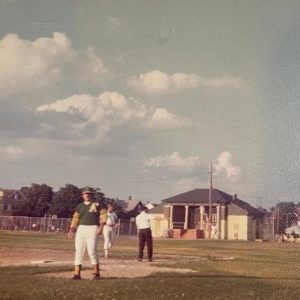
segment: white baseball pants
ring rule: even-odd
[[[106,253],[108,253],[108,250],[111,248],[115,241],[116,235],[116,230],[110,226],[106,225],[105,225],[103,229],[104,245],[105,254]]]
[[[98,241],[98,237],[96,233],[98,226],[96,225],[79,225],[79,226],[76,233],[75,242],[75,260],[74,264],[77,265],[82,265],[85,252],[86,248],[88,253],[92,265],[95,265],[99,263],[99,259],[97,249]]]

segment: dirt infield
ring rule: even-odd
[[[56,266],[60,265],[73,266],[74,253],[69,251],[39,249],[17,248],[0,247],[0,266],[22,266],[26,265],[49,266]],[[101,276],[104,278],[129,278],[150,276],[152,274],[159,272],[171,272],[182,273],[195,272],[191,269],[177,268],[161,267],[156,264],[170,263],[170,257],[161,257],[154,262],[140,262],[132,260],[123,260],[111,258],[103,259],[105,258],[100,258],[100,264]],[[70,278],[72,274],[69,272],[54,272],[41,275],[42,276],[61,278]],[[84,265],[88,268],[82,271],[82,279],[91,279],[91,270],[87,270],[90,266],[89,260],[86,258]]]
[[[174,272],[179,273],[185,273],[194,272],[193,270],[187,269],[171,268],[155,266],[148,262],[137,262],[120,260],[108,259],[103,259],[100,264],[100,269],[101,277],[106,278],[128,278],[145,277],[158,272],[163,272],[170,273]],[[57,273],[49,273],[42,276],[61,278],[70,278],[72,274],[69,272],[61,272]],[[84,279],[92,279],[92,270],[83,270],[80,276]]]
[[[64,265],[68,265],[73,263],[73,253],[69,251],[55,250],[42,249],[20,248],[0,247],[0,266],[11,266],[16,265],[14,266],[26,265],[43,264],[52,262],[52,263],[56,262],[58,264]]]

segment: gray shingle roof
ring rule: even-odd
[[[257,214],[261,215],[264,213],[258,209],[257,209],[253,207],[249,204],[239,199],[233,199],[232,198],[231,203],[239,207],[248,212],[248,215],[257,215]]]
[[[175,203],[173,204],[180,203],[208,203],[209,201],[209,189],[196,189],[180,194],[176,195],[166,199],[162,200],[165,203]],[[227,203],[231,202],[232,196],[221,191],[217,189],[213,189],[212,192],[212,202],[215,203]]]
[[[148,213],[151,214],[164,214],[164,205],[165,205],[164,203],[160,203],[150,210],[149,211]]]
[[[209,203],[209,189],[195,189],[190,191],[170,197],[161,201],[164,203],[167,204],[185,204],[183,203],[190,204],[205,204]],[[212,204],[219,204],[224,203],[229,204],[233,204],[244,210],[250,214],[262,214],[259,210],[253,207],[248,203],[233,196],[217,189],[212,189]]]
[[[132,211],[133,210],[140,204],[142,204],[143,203],[139,200],[135,200],[131,199],[132,200],[118,200],[116,201],[118,205],[122,208],[123,212],[127,213],[128,212]]]

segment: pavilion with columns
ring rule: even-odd
[[[207,238],[241,240],[253,240],[262,238],[264,218],[263,213],[246,202],[238,199],[237,195],[230,195],[217,189],[213,188],[210,195],[210,189],[196,189],[162,200],[164,204],[164,215],[168,222],[168,227],[173,233],[173,237],[190,239]],[[209,208],[211,204],[211,209],[211,232],[209,228]]]

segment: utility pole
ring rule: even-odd
[[[213,169],[212,164],[211,162],[210,171],[210,180],[209,197],[209,221],[208,226],[209,224],[208,229],[208,239],[211,239],[212,227],[212,171]]]
[[[276,232],[278,236],[279,234],[279,227],[280,215],[279,206],[277,206],[277,222],[276,227],[277,225],[277,229]]]
[[[272,213],[272,222],[273,220],[272,227],[272,239],[274,243],[275,241],[275,208]]]

